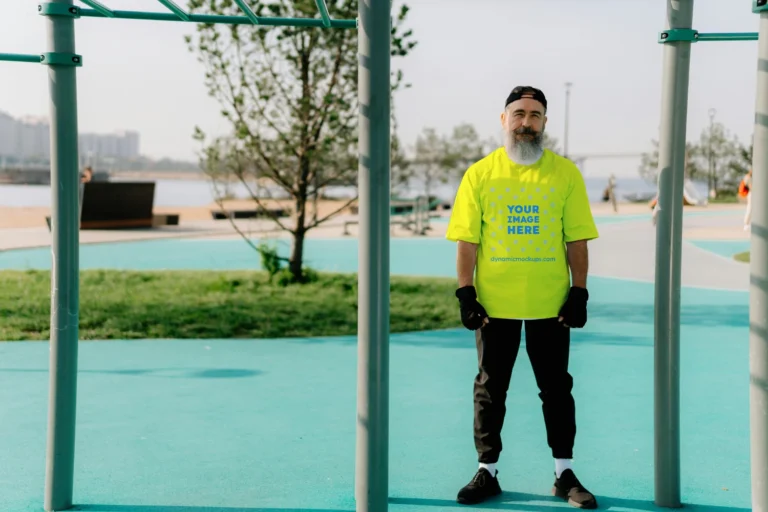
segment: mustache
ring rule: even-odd
[[[534,136],[539,135],[539,132],[529,127],[521,127],[515,130],[514,129],[514,133],[518,135],[532,135]]]

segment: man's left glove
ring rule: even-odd
[[[567,298],[559,312],[559,321],[568,327],[579,328],[583,328],[587,321],[587,303],[589,295],[587,289],[578,287],[571,287]]]
[[[474,331],[481,328],[486,323],[488,316],[484,308],[477,300],[476,289],[472,286],[466,286],[456,290],[455,295],[459,299],[461,319],[463,325],[468,329]]]

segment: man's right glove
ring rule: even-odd
[[[487,313],[481,304],[477,300],[476,289],[472,286],[466,286],[456,290],[455,294],[459,301],[462,324],[468,329],[473,331],[478,329],[483,326],[484,322],[488,317]]]
[[[571,287],[567,298],[559,312],[559,318],[563,324],[569,327],[576,328],[583,328],[587,321],[587,304],[589,296],[587,289],[578,287]]]

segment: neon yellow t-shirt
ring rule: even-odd
[[[446,236],[448,240],[479,243],[475,279],[478,298],[490,317],[513,319],[535,319],[556,317],[567,296],[570,286],[570,273],[567,261],[565,242],[594,239],[599,236],[591,211],[584,181],[578,168],[570,161],[548,150],[532,165],[516,164],[509,159],[503,146],[472,165],[466,172],[457,192]]]

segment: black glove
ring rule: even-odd
[[[575,328],[583,328],[587,321],[587,303],[589,295],[587,289],[578,287],[571,287],[569,293],[568,297],[559,312],[559,315],[565,325]]]
[[[476,330],[483,326],[485,320],[488,316],[484,308],[477,300],[476,289],[472,286],[466,286],[456,290],[455,294],[459,301],[462,324],[469,330]]]

